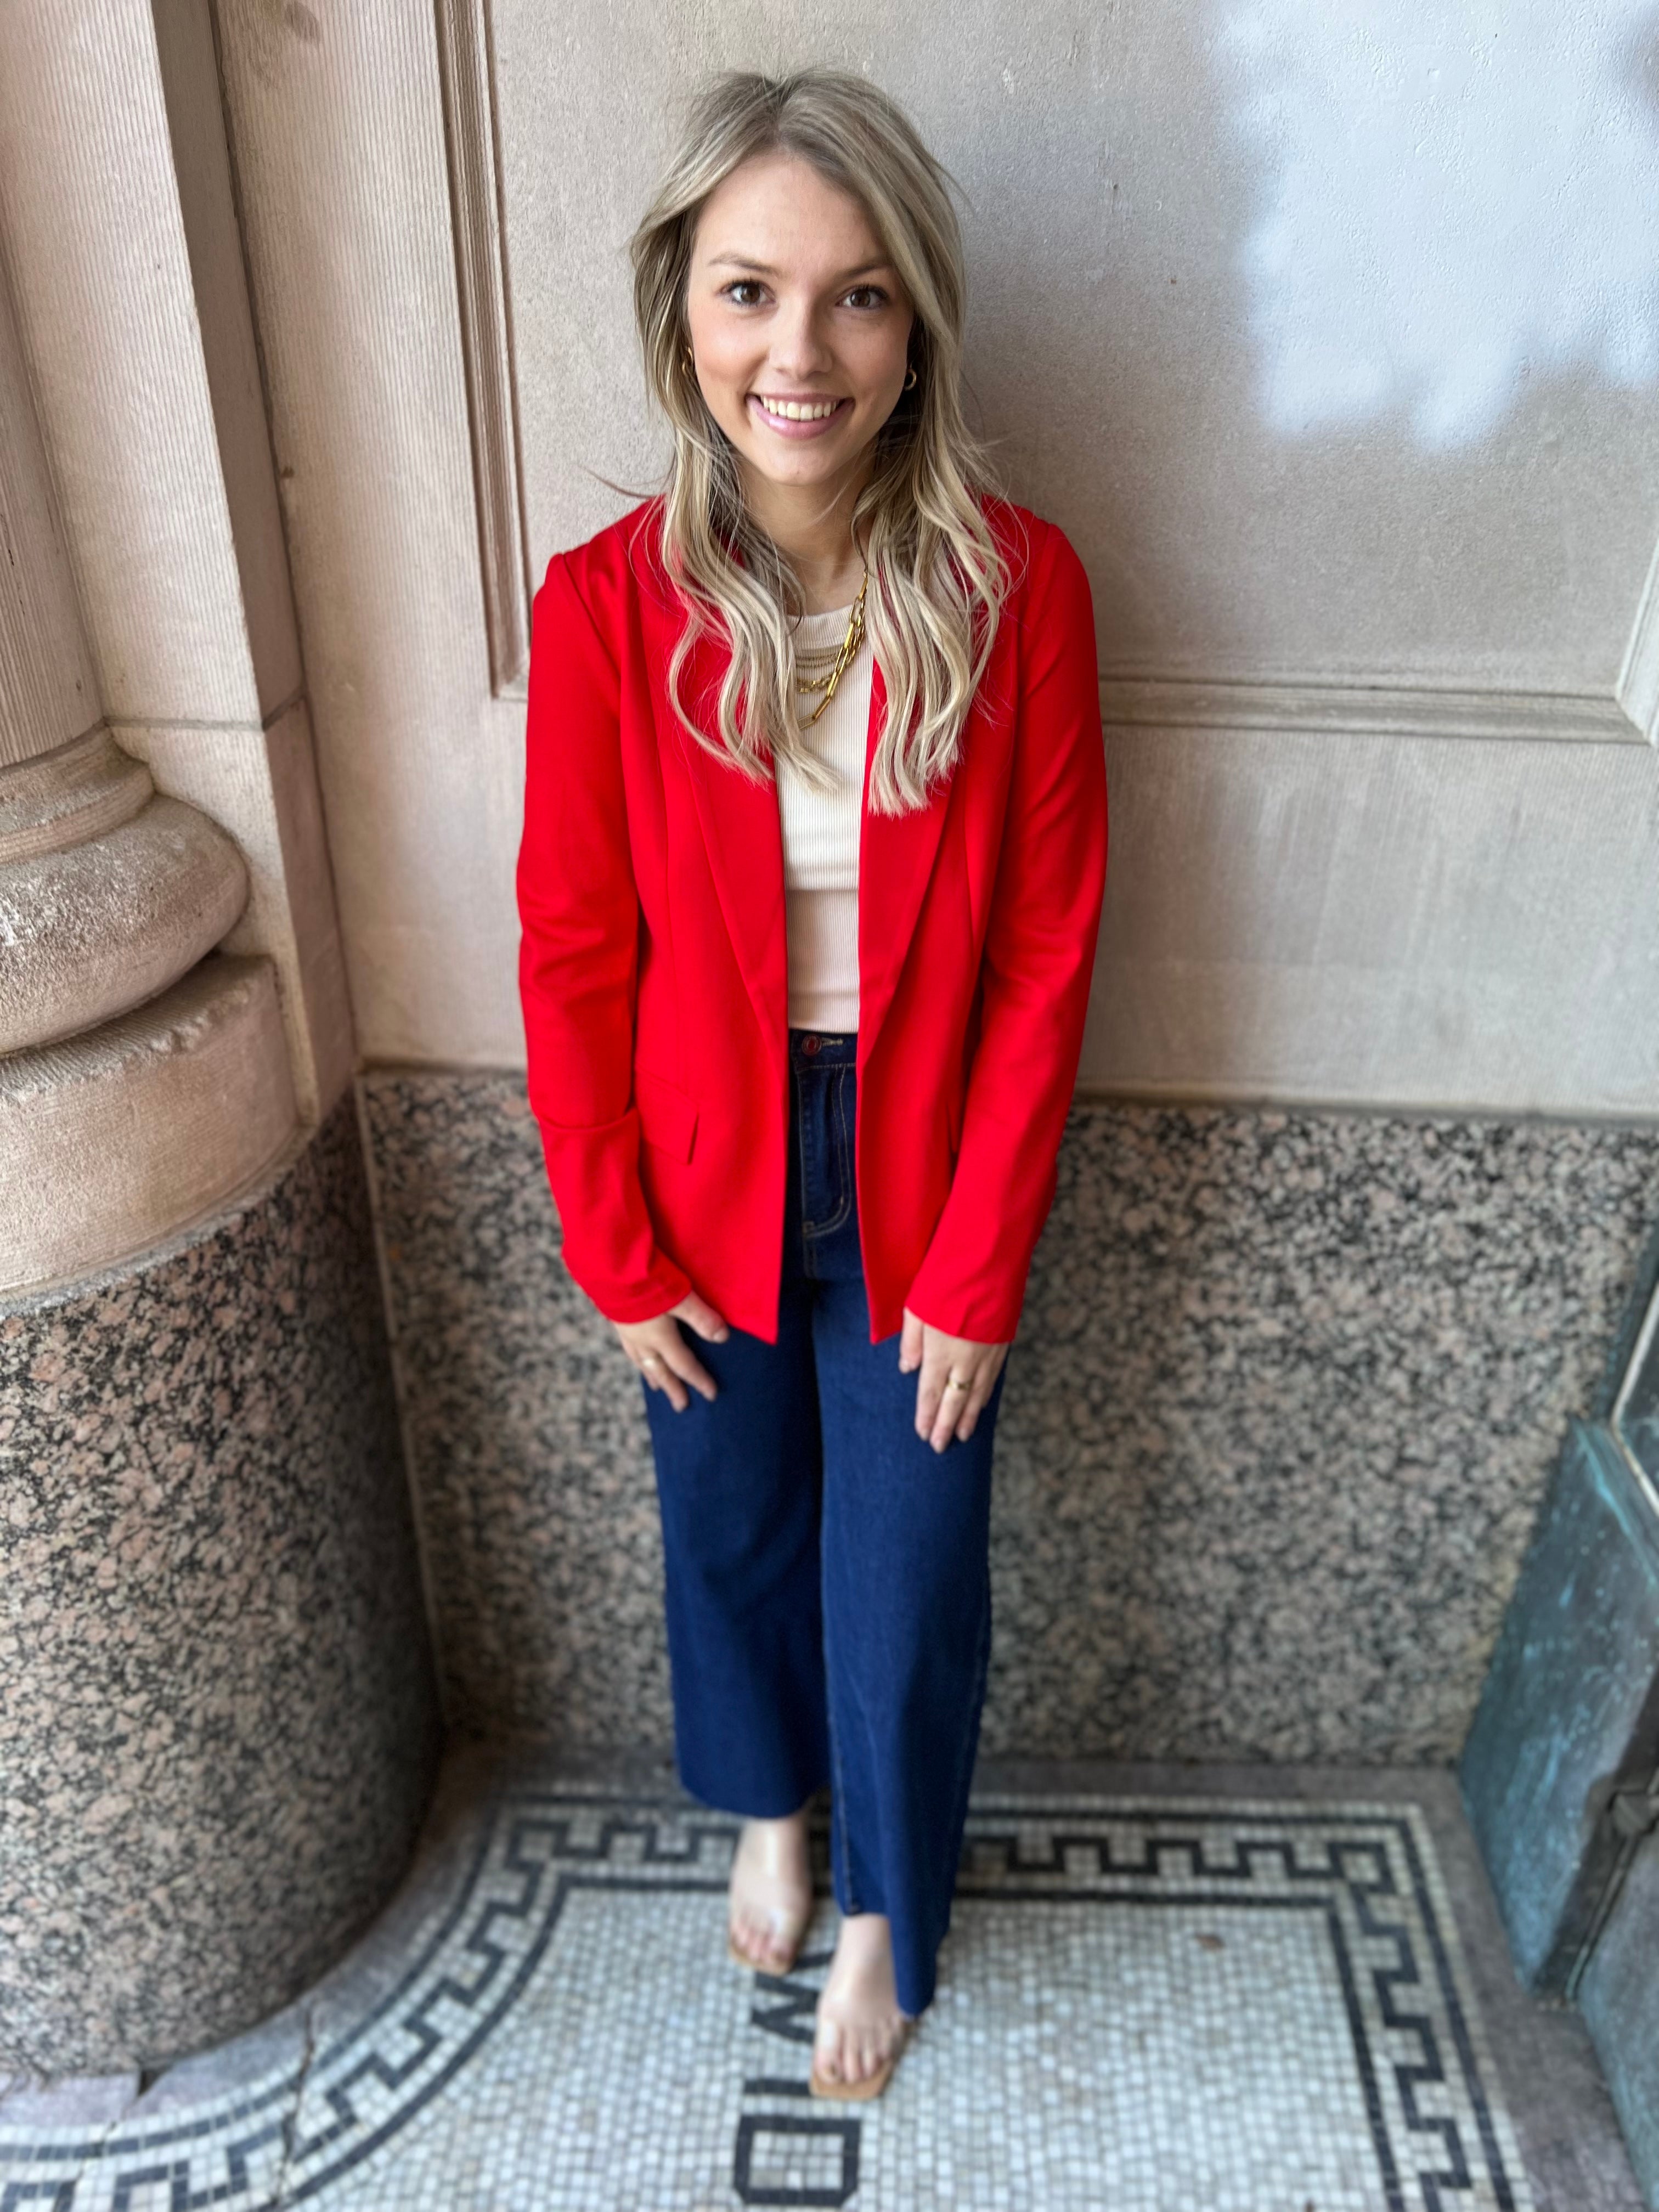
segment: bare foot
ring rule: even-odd
[[[896,2000],[889,1920],[883,1915],[865,1913],[843,1917],[833,1961],[817,2005],[814,2044],[814,2069],[822,2079],[853,2087],[869,2079],[896,2051],[909,2023]]]
[[[728,1931],[732,1946],[748,1965],[761,1972],[783,1973],[793,1961],[812,1912],[812,1893],[805,1808],[784,1819],[745,1820],[733,1856],[730,1887]]]

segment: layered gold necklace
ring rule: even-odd
[[[796,661],[822,670],[823,662],[831,664],[825,672],[808,676],[797,673],[796,687],[798,693],[810,695],[823,692],[823,698],[805,720],[806,727],[815,723],[830,704],[838,684],[859,651],[865,635],[864,606],[868,580],[867,566],[860,588],[852,607],[846,634],[839,647],[797,647]]]

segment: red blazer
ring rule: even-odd
[[[529,1086],[571,1274],[607,1317],[628,1322],[664,1313],[694,1287],[733,1326],[775,1343],[784,1222],[788,1087],[784,876],[776,792],[704,751],[678,726],[666,696],[666,662],[684,621],[659,559],[660,504],[651,500],[550,563],[534,601],[528,696],[526,811],[516,881]],[[1075,1081],[1100,916],[1107,849],[1106,793],[1092,607],[1085,570],[1059,527],[988,496],[983,505],[1016,573],[951,781],[926,809],[897,818],[864,812],[860,853],[856,1195],[872,1342],[900,1330],[905,1305],[939,1330],[987,1343],[1013,1340],[1032,1252],[1054,1196],[1056,1155]],[[730,647],[707,637],[690,654],[681,684],[688,705],[715,692]],[[885,690],[875,666],[866,769],[882,723]]]

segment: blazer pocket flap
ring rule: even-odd
[[[680,1089],[648,1072],[636,1068],[634,1075],[635,1099],[642,1138],[651,1146],[683,1163],[691,1158],[699,1109],[696,1102]]]

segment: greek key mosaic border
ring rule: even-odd
[[[30,2140],[0,2124],[0,2212],[273,2212],[314,2198],[407,2128],[505,2021],[544,1956],[567,1900],[580,1889],[723,1891],[736,1823],[688,1807],[552,1784],[516,1784],[494,1799],[461,1876],[428,1916],[391,1988],[306,2056],[202,2108]],[[1412,1806],[1343,1805],[1302,1808],[1222,1800],[980,1797],[974,1799],[957,1894],[1007,1904],[1218,1905],[1310,1915],[1322,1927],[1340,1984],[1375,2154],[1378,2204],[1389,2212],[1532,2211],[1507,2118],[1488,2087],[1492,2071],[1425,1823]],[[836,2139],[841,2169],[834,2185],[785,2193],[790,2203],[846,2204],[859,2187],[861,2122],[856,2107],[807,2110],[803,2102],[817,1973],[828,1954],[814,1953],[788,1978],[756,1976],[751,2023],[771,2037],[778,2069],[746,2079],[730,2177],[738,2203],[783,2203],[752,2179],[757,2140],[805,2131]]]

